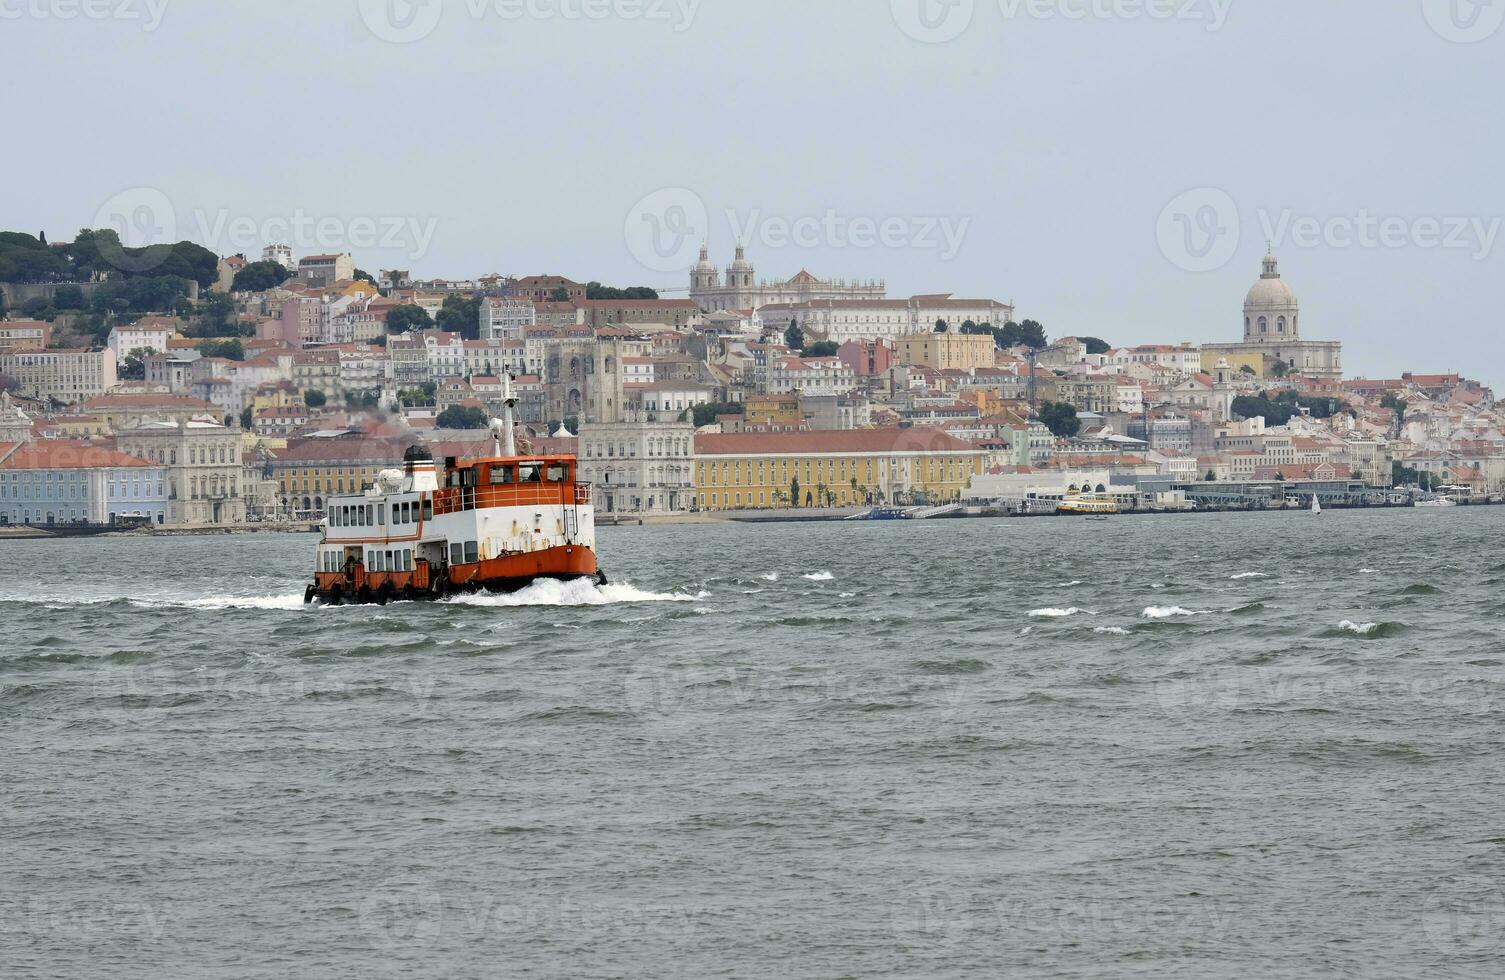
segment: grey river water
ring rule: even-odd
[[[1141,518],[605,528],[599,538],[611,586],[541,584],[516,595],[380,607],[304,608],[313,536],[261,535],[0,543],[0,977],[1505,977],[1505,507],[1447,510]]]

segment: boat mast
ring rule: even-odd
[[[517,455],[516,450],[514,430],[514,407],[516,400],[512,385],[512,375],[504,370],[501,377],[502,387],[503,412],[501,420],[493,420],[492,426],[494,437],[494,455],[510,457]]]

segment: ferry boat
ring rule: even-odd
[[[598,567],[589,484],[579,482],[576,456],[517,453],[509,404],[503,420],[493,420],[494,453],[474,458],[447,457],[439,468],[428,448],[417,444],[405,451],[402,470],[384,470],[364,493],[331,496],[317,551],[314,581],[305,590],[305,603],[317,599],[333,605],[438,598],[465,591],[514,591],[540,579],[594,578],[601,585],[607,580]]]
[[[1102,516],[1119,514],[1119,508],[1116,502],[1110,498],[1094,496],[1077,496],[1064,498],[1057,507],[1056,513],[1060,514],[1077,515]]]

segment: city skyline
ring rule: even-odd
[[[113,18],[61,18],[46,4],[28,6],[1,46],[21,77],[40,77],[42,52],[64,44],[76,57],[68,81],[98,108],[78,152],[22,154],[15,169],[30,190],[7,201],[8,225],[66,239],[103,216],[136,214],[141,195],[167,203],[175,231],[222,253],[248,250],[259,231],[311,221],[297,252],[353,251],[363,266],[406,268],[421,276],[554,273],[624,285],[676,286],[695,259],[645,253],[633,236],[691,202],[682,237],[692,251],[706,237],[720,265],[741,237],[763,275],[886,279],[892,297],[939,290],[1011,301],[1055,336],[1098,335],[1113,343],[1227,341],[1238,336],[1237,300],[1271,239],[1314,332],[1345,344],[1347,374],[1381,378],[1407,370],[1466,370],[1498,386],[1501,346],[1491,320],[1501,298],[1499,140],[1479,125],[1505,38],[1486,9],[1471,33],[1449,29],[1429,3],[1217,4],[1179,3],[1177,17],[1131,15],[1128,4],[975,3],[941,7],[941,20],[908,21],[904,5],[763,5],[757,12],[716,4],[605,6],[606,18],[570,17],[566,6],[451,5],[406,5],[419,36],[392,35],[383,5],[349,4],[282,17],[276,9],[220,11],[189,4],[115,6]],[[546,78],[547,101],[498,97],[490,78]],[[59,133],[57,115],[22,101],[16,123],[24,132]],[[338,100],[298,104],[331,70],[350,80]],[[275,97],[260,103],[225,97],[252,71]],[[611,58],[631,50],[633,82],[623,86]],[[224,31],[246,42],[228,50],[214,40]],[[83,145],[111,147],[109,168]],[[875,245],[852,245],[865,224]],[[151,125],[131,110],[152,104]]]

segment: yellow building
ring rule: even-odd
[[[793,394],[749,394],[744,400],[743,405],[744,414],[743,425],[764,427],[773,429],[798,428],[802,420],[799,395]]]
[[[973,476],[982,472],[986,453],[980,448],[930,427],[698,435],[695,440],[694,488],[698,508],[705,510],[814,506],[854,506],[869,503],[949,502],[958,500]]]
[[[898,337],[896,343],[898,363],[905,365],[943,370],[969,370],[994,366],[996,361],[996,344],[992,334],[963,334],[949,331],[944,332],[920,333]]]
[[[1246,367],[1252,371],[1255,378],[1263,379],[1268,376],[1268,368],[1275,359],[1271,355],[1255,351],[1203,350],[1201,354],[1202,372],[1215,376],[1217,363],[1221,359],[1226,358],[1236,381],[1241,375],[1247,377],[1249,373],[1241,370]]]

